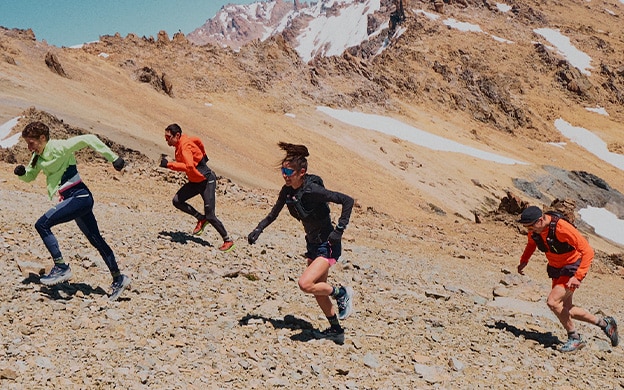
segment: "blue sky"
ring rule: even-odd
[[[214,16],[224,4],[250,4],[259,0],[77,0],[0,0],[0,26],[8,28],[32,29],[38,41],[46,40],[48,44],[59,46],[71,46],[98,40],[100,35],[114,35],[117,31],[124,37],[131,32],[141,36],[156,36],[160,30],[165,30],[171,36],[180,30],[186,35]]]

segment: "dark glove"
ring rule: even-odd
[[[333,246],[340,244],[344,228],[341,228],[337,227],[329,234],[328,238],[328,242]]]
[[[168,162],[168,161],[165,156],[161,157],[160,167],[165,168],[167,168]]]
[[[125,161],[120,157],[119,157],[114,161],[112,162],[113,166],[117,171],[121,171],[124,167],[125,165]]]
[[[18,176],[22,176],[25,175],[26,171],[26,169],[24,165],[17,165],[14,170],[14,174]]]
[[[255,228],[248,236],[247,239],[249,244],[253,244],[256,242],[263,230],[259,228]]]

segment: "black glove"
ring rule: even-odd
[[[333,246],[340,244],[344,228],[339,228],[337,227],[329,234],[328,238],[328,242]]]
[[[247,239],[249,244],[253,244],[256,242],[263,230],[259,228],[255,228],[248,236]]]
[[[165,168],[167,168],[168,162],[168,161],[165,156],[161,157],[160,167]]]
[[[24,165],[17,165],[14,170],[14,174],[18,176],[22,176],[25,175],[26,171],[26,169]]]
[[[124,167],[125,165],[125,161],[120,157],[117,158],[117,159],[112,162],[113,166],[117,171],[121,171]]]

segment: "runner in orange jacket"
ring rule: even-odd
[[[547,304],[551,310],[557,317],[568,333],[568,340],[561,348],[561,352],[570,352],[584,347],[586,343],[575,329],[573,319],[593,324],[599,326],[610,339],[612,346],[617,346],[618,342],[617,323],[613,317],[598,318],[584,309],[574,305],[572,301],[575,290],[579,288],[589,269],[594,256],[594,251],[588,242],[575,227],[565,220],[543,212],[536,206],[530,206],[523,211],[519,222],[528,229],[528,240],[518,266],[518,272],[522,274],[536,248],[543,251],[548,261],[547,272],[552,281],[552,289],[547,300]]]
[[[198,222],[192,234],[200,236],[209,222],[222,237],[224,242],[218,249],[222,251],[230,251],[233,247],[233,243],[221,221],[215,215],[216,194],[216,175],[207,165],[208,160],[203,143],[199,138],[183,135],[180,126],[176,124],[171,124],[165,130],[165,139],[169,146],[175,147],[175,161],[169,162],[163,155],[159,166],[176,171],[185,172],[189,181],[180,188],[173,198],[173,205],[180,210],[195,217]],[[186,201],[199,194],[203,198],[204,204],[204,213],[203,215]]]

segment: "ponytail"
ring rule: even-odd
[[[284,158],[281,163],[287,162],[294,168],[298,170],[303,168],[307,170],[307,158],[309,155],[309,151],[305,145],[299,145],[288,143],[283,142],[279,142],[278,145],[282,150],[286,152],[286,156]]]

